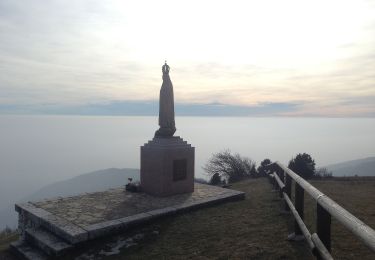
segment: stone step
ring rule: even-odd
[[[33,260],[47,260],[48,256],[43,252],[39,249],[32,246],[28,243],[24,241],[19,240],[14,242],[10,243],[10,248],[15,255],[22,259]]]
[[[62,255],[68,250],[72,248],[72,245],[66,242],[52,233],[42,228],[37,228],[39,229],[27,229],[26,232],[26,240],[33,245],[37,247],[43,251],[47,254],[53,256],[58,256]]]

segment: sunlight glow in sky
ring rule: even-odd
[[[285,115],[350,116],[375,116],[375,1],[354,0],[342,1],[301,0],[223,1],[196,0],[182,1],[110,1],[94,0],[90,1],[42,0],[1,0],[0,5],[0,105],[27,104],[78,104],[108,102],[116,100],[144,100],[157,99],[161,81],[161,66],[166,58],[171,68],[171,77],[174,84],[176,101],[190,103],[208,103],[217,102],[227,104],[254,105],[268,103],[287,103],[298,104],[298,109]]]

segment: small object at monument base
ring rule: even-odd
[[[141,192],[141,187],[139,182],[135,183],[129,182],[129,183],[125,185],[125,190],[131,192]]]
[[[143,192],[156,196],[168,196],[181,193],[194,192],[194,164],[195,148],[176,135],[175,137],[163,138],[156,137],[143,146],[141,148],[141,168],[140,173],[141,187]]]

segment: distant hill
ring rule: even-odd
[[[110,169],[100,170],[80,175],[66,180],[53,183],[42,188],[38,191],[28,196],[20,201],[30,201],[61,196],[69,196],[76,195],[87,192],[103,191],[112,188],[124,186],[128,182],[128,178],[133,178],[133,181],[139,181],[139,169],[131,169],[127,168],[123,169],[111,168]],[[11,227],[15,227],[18,220],[17,214],[14,210],[14,205],[8,205],[10,206],[0,209],[0,230],[4,228],[7,225]]]
[[[375,176],[375,157],[369,157],[367,158],[354,160],[328,165],[324,167],[328,169],[328,170],[332,172],[334,176],[352,176],[356,175],[361,176]]]
[[[44,187],[39,190],[28,197],[27,200],[37,200],[52,197],[77,195],[81,193],[90,192],[103,191],[112,188],[123,186],[128,183],[128,178],[133,178],[133,181],[139,181],[139,169],[131,169],[127,168],[123,169],[111,168],[110,169],[100,170],[84,174],[78,176],[64,181],[60,181]]]

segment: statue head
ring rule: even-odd
[[[170,68],[169,65],[168,67],[166,60],[165,63],[162,67],[162,69],[163,75],[167,74],[168,76]]]

